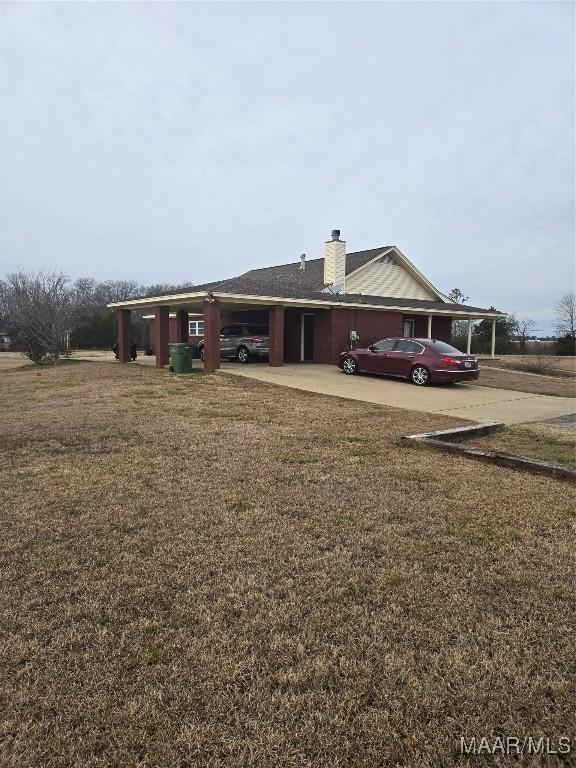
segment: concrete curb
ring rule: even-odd
[[[476,436],[495,433],[503,430],[505,426],[501,421],[488,423],[441,431],[402,436],[402,440],[410,440],[429,448],[460,455],[480,461],[535,474],[541,474],[563,480],[576,483],[576,469],[555,464],[537,459],[478,448],[464,446],[455,441],[467,439]]]

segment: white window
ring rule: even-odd
[[[189,336],[203,336],[204,332],[204,320],[189,320]]]
[[[405,319],[403,322],[403,337],[414,337],[414,319]]]

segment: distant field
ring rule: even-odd
[[[567,397],[576,397],[576,378],[553,378],[549,376],[534,375],[508,369],[504,365],[500,368],[494,368],[492,362],[487,360],[480,360],[480,378],[473,383],[476,385],[537,394]]]
[[[125,366],[92,362],[45,369],[3,370],[0,379],[0,524],[1,528],[0,763],[4,768],[436,768],[485,765],[460,755],[460,736],[534,735],[554,738],[574,732],[574,648],[575,488],[553,479],[526,475],[401,443],[400,435],[456,426],[457,420],[277,388],[223,373],[180,377],[144,366]],[[508,766],[507,758],[491,757],[487,765]]]
[[[576,357],[556,356],[543,356],[545,360],[550,361],[550,365],[556,370],[576,373]],[[535,355],[500,355],[493,360],[488,356],[478,355],[478,358],[488,364],[501,365],[505,366],[512,363],[534,359]]]

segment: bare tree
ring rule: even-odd
[[[454,303],[466,303],[469,299],[469,297],[465,296],[463,292],[458,288],[453,288],[447,295],[450,300]]]
[[[574,293],[568,293],[558,303],[555,309],[556,315],[556,329],[558,337],[558,343],[556,353],[560,355],[576,355],[576,298]]]
[[[570,336],[574,338],[576,335],[576,294],[570,293],[561,298],[555,308],[556,318],[556,329],[559,336]]]
[[[535,329],[536,324],[534,320],[529,318],[525,318],[517,321],[517,334],[520,345],[520,353],[524,354],[526,346],[526,343],[530,336],[532,331]]]
[[[457,338],[465,336],[467,332],[467,320],[453,320],[452,325],[452,337]],[[447,295],[450,300],[455,304],[464,304],[470,299],[458,288],[453,288]]]
[[[71,307],[71,295],[68,285],[68,278],[60,272],[29,274],[20,272],[7,275],[6,279],[0,283],[0,313],[7,318],[7,330],[13,348],[21,352],[36,364],[56,363],[61,355],[67,351],[67,335],[70,329]]]

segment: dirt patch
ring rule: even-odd
[[[400,435],[457,426],[458,420],[298,392],[223,374],[179,377],[152,368],[91,363],[56,369],[3,371],[1,383],[0,469],[2,534],[0,612],[4,640],[1,646],[2,766],[74,766],[268,768],[405,766],[415,768],[461,765],[460,735],[534,734],[555,737],[573,733],[574,543],[576,495],[571,486],[401,444]]]

